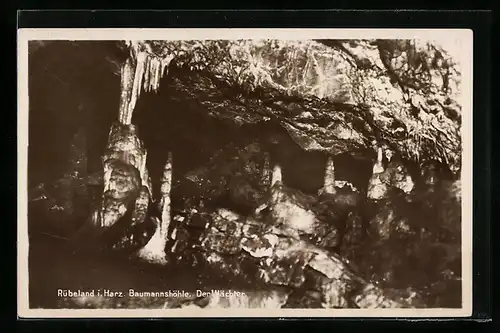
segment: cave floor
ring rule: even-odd
[[[197,290],[228,289],[228,280],[192,266],[181,265],[153,266],[133,261],[122,255],[85,252],[76,250],[68,242],[45,235],[38,235],[30,238],[29,261],[29,296],[30,308],[58,309],[58,289],[76,291],[107,290],[126,293],[131,289],[140,292],[153,292],[182,291],[195,294]],[[248,288],[252,287],[242,281],[230,281],[231,289]]]

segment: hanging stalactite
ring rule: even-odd
[[[134,77],[134,68],[132,59],[129,57],[122,66],[121,71],[121,93],[120,98],[119,119],[120,123],[125,124],[130,124],[128,117],[129,104],[132,92],[133,83]]]
[[[123,124],[127,125],[131,124],[133,113],[142,90],[149,92],[151,91],[158,92],[161,78],[169,71],[166,70],[175,55],[167,55],[160,57],[153,55],[144,43],[136,42],[128,42],[131,51],[130,55],[122,66],[121,71],[121,97],[120,104],[119,121]]]

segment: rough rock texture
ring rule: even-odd
[[[264,148],[257,142],[253,142],[241,148],[231,143],[218,152],[206,163],[201,167],[191,171],[186,174],[184,187],[189,188],[185,195],[196,196],[210,200],[215,200],[225,196],[229,197],[231,202],[240,207],[245,211],[252,211],[258,208],[262,204],[266,202],[266,195],[269,182],[268,177],[269,161]]]
[[[81,225],[81,221],[87,218],[91,212],[93,202],[96,202],[96,198],[101,195],[102,174],[100,173],[89,175],[87,171],[87,134],[85,128],[81,127],[74,135],[69,147],[68,158],[68,162],[65,167],[66,171],[63,176],[55,181],[47,184],[42,183],[32,189],[28,190],[29,215],[34,216],[40,214],[43,216],[42,220],[47,221],[54,230],[64,234],[66,236],[73,230]],[[41,225],[33,225],[33,228],[44,227]]]
[[[444,162],[455,172],[460,169],[460,148],[461,144],[460,131],[461,118],[460,93],[460,56],[457,52],[457,46],[451,41],[446,45],[438,41],[406,40],[365,40],[363,41],[344,41],[334,42],[336,48],[345,52],[357,65],[351,76],[354,101],[369,106],[374,125],[392,146],[406,158],[421,160],[430,158]],[[323,44],[330,45],[329,41]]]
[[[151,183],[145,165],[147,156],[141,140],[137,137],[137,131],[134,125],[123,125],[119,123],[114,123],[109,133],[109,141],[102,159],[104,168],[103,174],[95,175],[84,180],[84,185],[91,183],[101,191],[101,196],[86,197],[87,204],[91,207],[84,222],[70,232],[70,238],[80,246],[87,247],[103,247],[117,250],[136,251],[146,244],[154,230],[154,221],[149,213],[151,194]],[[74,201],[71,196],[67,196],[68,200]]]
[[[308,242],[297,238],[272,225],[267,225],[252,218],[247,218],[223,208],[210,215],[212,221],[198,239],[193,239],[184,245],[184,250],[179,252],[181,261],[192,260],[188,253],[195,251],[202,254],[197,259],[225,274],[225,276],[238,276],[248,281],[257,281],[264,285],[276,285],[289,288],[290,292],[303,288],[314,290],[322,307],[400,307],[411,306],[411,302],[407,303],[401,299],[392,300],[386,296],[384,292],[374,287],[367,292],[368,284],[356,275],[349,266],[336,255],[327,251]],[[189,224],[185,223],[184,228],[189,229]],[[186,251],[187,247],[193,250]]]
[[[460,107],[458,100],[460,93],[460,65],[453,48],[446,50],[435,41],[427,42],[416,40],[308,41],[247,40],[227,41],[144,41],[129,43],[131,51],[144,74],[145,87],[153,86],[156,90],[159,84],[158,75],[168,75],[167,66],[171,64],[187,68],[194,73],[210,73],[202,78],[189,80],[190,94],[196,94],[203,90],[205,94],[195,96],[197,100],[208,108],[208,112],[220,118],[231,115],[236,122],[255,122],[266,117],[277,117],[280,122],[305,149],[326,150],[336,153],[341,148],[334,145],[343,142],[342,138],[352,142],[343,144],[353,148],[366,145],[364,129],[373,136],[386,141],[405,158],[418,161],[429,157],[446,163],[454,173],[460,169]],[[225,86],[235,88],[242,87],[243,91],[236,99],[239,103],[228,103],[236,98],[212,100],[217,94],[209,92],[214,78],[219,90]],[[305,100],[298,103],[282,103],[276,95],[295,96]],[[348,106],[337,107],[326,101],[363,105],[360,111]],[[258,101],[245,98],[246,92],[262,94],[264,89],[264,96]],[[282,112],[277,112],[270,103],[281,108]],[[364,120],[358,126],[359,118]],[[268,98],[275,102],[265,102]]]
[[[446,307],[453,303],[460,287],[460,255],[461,251],[460,240],[460,190],[457,182],[443,181],[436,181],[434,170],[435,166],[431,165],[422,172],[428,176],[422,180],[422,185],[407,194],[394,186],[388,186],[384,196],[366,203],[363,216],[370,223],[367,227],[368,237],[359,247],[351,248],[344,254],[359,267],[362,275],[381,281],[381,285],[397,288],[407,288],[421,293],[429,303],[442,302]],[[438,296],[445,290],[451,293],[446,296]]]
[[[190,72],[174,77],[165,89],[176,99],[189,99],[196,100],[204,107],[199,111],[206,112],[212,117],[238,125],[270,122],[277,123],[284,128],[299,146],[308,151],[324,151],[333,154],[362,151],[374,137],[373,132],[363,117],[364,112],[351,105],[331,102],[313,97],[303,99],[286,95],[277,90],[267,89],[261,89],[248,93],[243,88],[232,86],[204,72]]]

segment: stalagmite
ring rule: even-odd
[[[271,183],[271,176],[270,157],[268,152],[264,153],[264,158],[262,170],[262,183],[265,188],[269,188],[269,187]]]
[[[317,219],[313,212],[300,204],[289,192],[282,183],[282,170],[280,165],[275,164],[273,168],[271,183],[271,200],[269,205],[270,209],[270,213],[276,225],[284,225],[286,229],[293,230],[293,237],[298,237],[297,231],[298,233],[313,234]]]
[[[373,167],[373,174],[381,173],[384,172],[384,168],[382,163],[383,155],[383,151],[382,147],[378,147],[377,152],[377,158],[376,162]]]
[[[282,186],[282,175],[281,166],[277,164],[273,166],[273,169],[271,179],[271,202],[273,203],[277,202],[280,198],[282,193],[281,184]]]
[[[104,187],[100,210],[91,220],[102,227],[109,227],[114,224],[125,215],[128,205],[135,200],[135,207],[132,213],[133,224],[140,223],[144,220],[152,193],[151,180],[146,166],[147,153],[142,142],[137,135],[136,127],[131,123],[134,110],[142,90],[149,91],[153,89],[157,91],[163,71],[172,58],[167,58],[168,62],[152,55],[150,50],[145,51],[140,42],[128,42],[131,54],[123,64],[121,70],[121,89],[118,122],[110,127],[107,149],[103,157],[104,181]],[[170,214],[164,211],[169,211],[169,199],[162,199],[163,217],[157,229],[162,232],[154,238],[145,251],[154,250],[155,246],[155,240],[163,238],[164,226],[168,229],[169,220],[165,216]],[[171,172],[171,160],[167,164],[166,177],[161,190],[169,196]],[[169,188],[164,191],[165,186]]]
[[[271,186],[273,186],[277,184],[281,184],[282,182],[282,173],[281,166],[277,164],[273,167],[273,170],[271,180]]]
[[[336,191],[335,186],[335,170],[334,166],[333,159],[330,155],[327,161],[325,172],[324,181],[324,193],[333,194],[335,194]]]
[[[145,171],[145,150],[143,144],[139,138],[135,126],[131,124],[127,125],[117,122],[112,125],[109,133],[108,144],[102,159],[104,172],[103,179],[104,184],[100,215],[98,219],[102,227],[109,227],[119,220],[125,213],[129,204],[135,200],[142,185],[142,175]]]
[[[170,221],[170,215],[171,211],[170,206],[170,195],[172,183],[172,154],[173,153],[169,152],[163,175],[161,179],[161,191],[162,197],[161,201],[162,213],[161,217],[162,221],[166,226],[165,230],[168,230],[168,225]]]
[[[394,151],[388,147],[386,146],[382,147],[384,148],[383,151],[384,149],[384,154],[388,162],[391,162],[393,157],[394,157]]]
[[[104,188],[101,207],[100,226],[106,228],[115,224],[120,218],[124,216],[127,210],[128,203],[135,199],[141,184],[139,172],[135,167],[118,159],[110,159],[105,162],[104,168],[105,172],[104,177]]]
[[[384,171],[384,167],[382,161],[383,155],[383,151],[382,147],[378,147],[377,152],[377,159],[374,164],[373,169],[372,175],[369,181],[367,195],[368,199],[378,200],[383,198],[386,196],[388,189],[387,185],[382,181],[381,176]]]
[[[109,164],[110,163],[104,163],[104,171],[103,180],[104,186],[103,193],[108,192],[106,191],[110,190],[110,182],[112,170]]]
[[[412,191],[415,185],[411,176],[407,169],[403,163],[399,156],[392,155],[390,161],[390,162],[386,171],[390,180],[391,186],[399,189],[408,194]]]
[[[167,260],[165,250],[171,217],[170,200],[170,194],[172,182],[172,154],[169,152],[163,175],[161,181],[161,192],[162,196],[161,201],[161,208],[162,212],[161,217],[161,221],[157,221],[156,231],[150,240],[138,253],[139,257],[150,262],[160,264],[166,264]]]

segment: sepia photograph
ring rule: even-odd
[[[447,316],[472,314],[472,31],[456,30],[225,29],[19,29],[19,88],[18,313],[27,317],[152,317],[247,316],[268,317]]]

